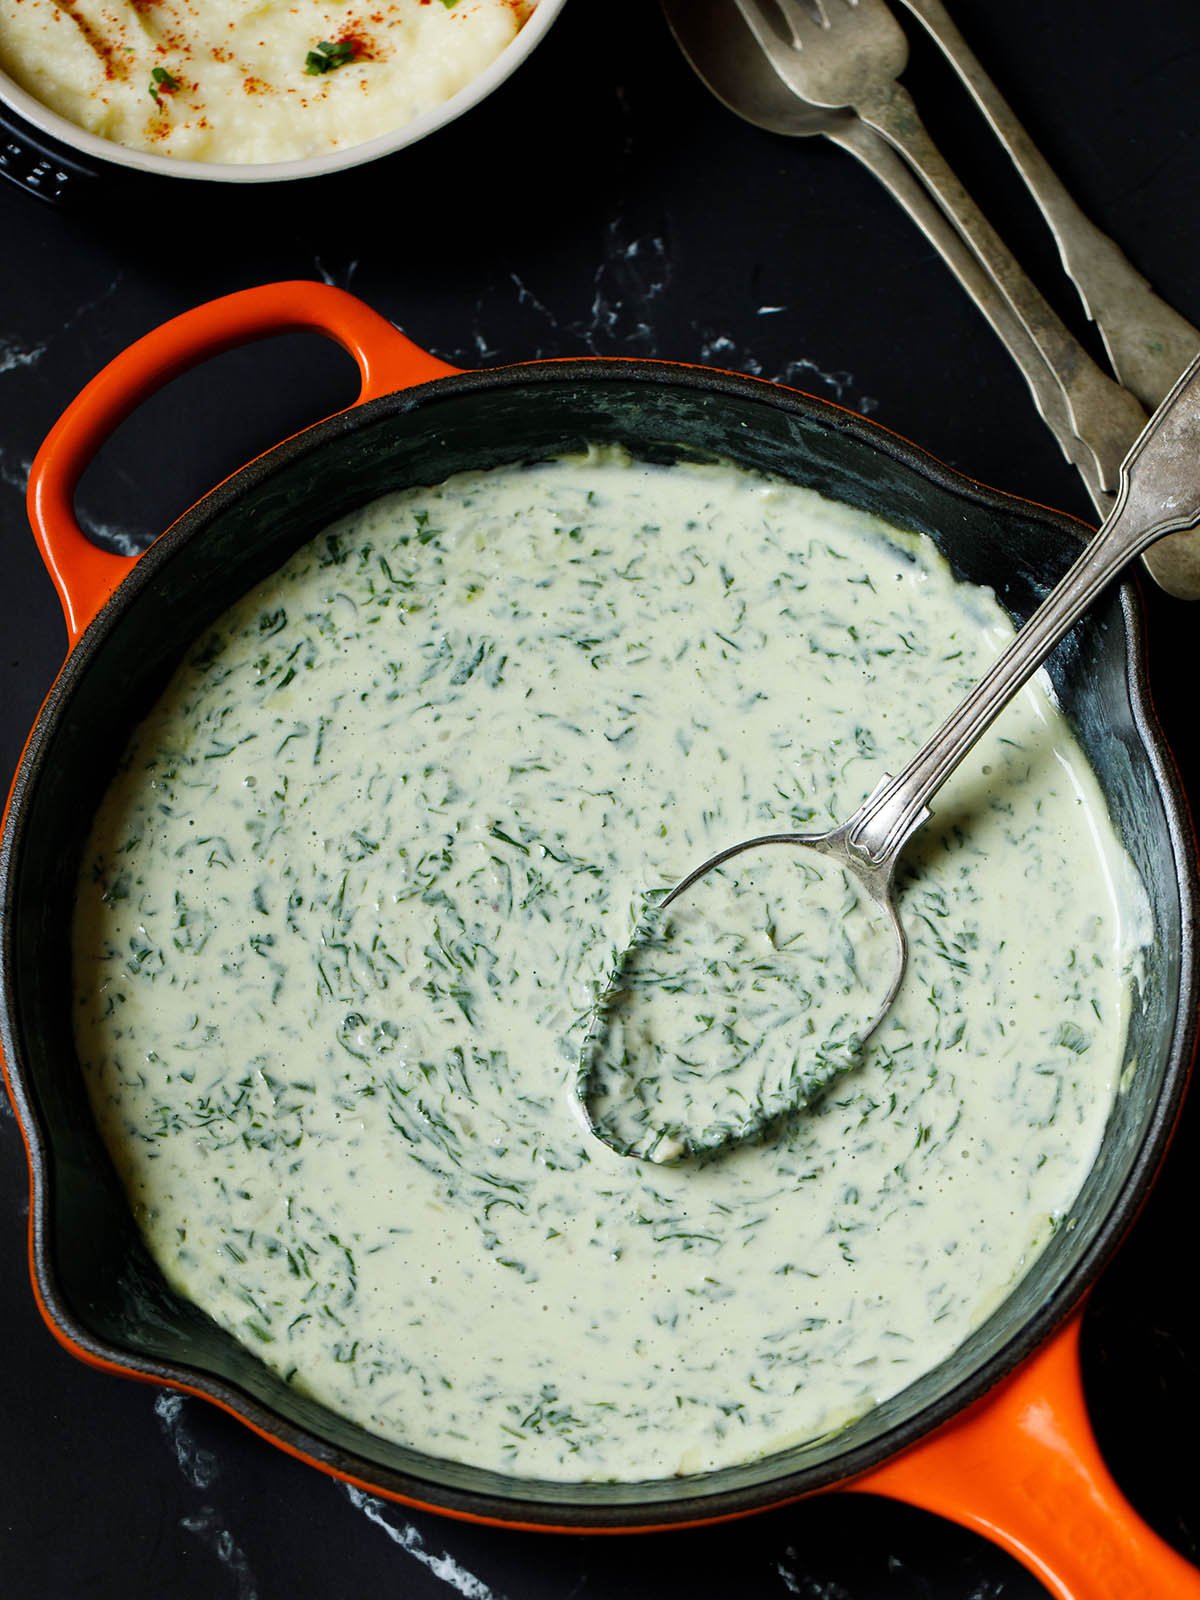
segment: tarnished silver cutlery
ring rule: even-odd
[[[1004,146],[1055,236],[1064,270],[1075,285],[1090,319],[1097,325],[1114,371],[1122,384],[1151,409],[1159,404],[1179,373],[1200,350],[1200,332],[1162,300],[1114,242],[1088,219],[1036,146],[970,48],[941,0],[900,0],[936,41]]]
[[[1111,501],[1096,463],[1095,444],[1087,445],[1077,432],[1067,406],[1062,381],[1039,352],[996,283],[912,171],[884,138],[851,112],[817,106],[802,98],[781,79],[738,10],[735,0],[661,0],[671,29],[697,74],[718,99],[743,118],[771,132],[791,137],[824,136],[848,151],[882,183],[930,241],[1007,348],[1026,379],[1037,408],[1069,460],[1079,471],[1100,513]]]
[[[908,40],[882,0],[661,0],[671,28],[698,75],[729,108],[757,125],[794,137],[820,133],[847,149],[879,178],[932,242],[1012,354],[1028,383],[1040,413],[1077,469],[1101,515],[1109,509],[1121,461],[1146,420],[1134,393],[1105,375],[1055,314],[983,215],[929,137],[906,90],[895,80],[908,63]],[[906,0],[966,75],[967,67],[991,106],[988,119],[1005,124],[1005,142],[1034,157],[1021,168],[1061,239],[1068,236],[1084,302],[1102,318],[1106,349],[1115,350],[1144,396],[1161,398],[1200,344],[1200,334],[1160,300],[1109,239],[1086,221],[989,83],[937,0]],[[1200,540],[1192,533],[1164,540],[1146,560],[1160,586],[1183,598],[1200,598]]]

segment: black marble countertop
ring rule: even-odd
[[[1088,502],[1036,416],[1015,369],[924,241],[870,177],[832,146],[773,137],[741,124],[709,98],[676,54],[654,5],[573,0],[538,52],[494,97],[448,130],[386,161],[315,184],[239,190],[143,179],[70,186],[58,207],[0,182],[0,767],[7,776],[64,651],[63,622],[24,521],[23,485],[34,450],[60,409],[104,362],[150,326],[209,297],[278,278],[315,278],[349,288],[436,354],[465,367],[545,355],[656,355],[776,378],[870,415],[979,479],[1087,516]],[[208,1405],[86,1370],[58,1349],[35,1312],[25,1264],[26,1174],[18,1127],[5,1103],[0,1115],[0,1590],[8,1599],[129,1596],[247,1600],[371,1593],[419,1600],[743,1596],[750,1600],[1023,1600],[1046,1592],[1014,1561],[971,1533],[879,1500],[837,1494],[722,1528],[626,1539],[526,1535],[455,1523],[373,1499],[287,1458]],[[1200,10],[1193,1],[954,0],[954,13],[1082,204],[1180,310],[1200,324]],[[1193,1307],[1200,1109],[1190,1108],[1153,1198],[1087,1311],[1084,1366],[1095,1426],[1118,1482],[1154,1527],[1193,1559],[1200,1545],[1200,1497],[1190,1453],[1200,1414],[1200,1327]],[[296,335],[229,356],[178,382],[124,426],[82,484],[88,526],[122,549],[141,545],[219,476],[270,442],[352,398],[351,364],[323,341]],[[909,76],[935,133],[1071,325],[1092,339],[1036,213],[947,70],[919,47]],[[1150,665],[1159,711],[1192,794],[1200,791],[1191,651],[1200,611],[1148,591]]]

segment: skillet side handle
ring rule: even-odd
[[[417,347],[392,324],[347,292],[319,282],[295,281],[255,287],[214,300],[170,320],[125,349],[86,386],[51,429],[33,462],[26,503],[35,540],[61,600],[72,647],[135,561],[100,549],[88,540],[77,521],[73,499],[81,477],[93,457],[116,428],[143,401],[185,371],[231,348],[280,334],[304,330],[322,333],[343,347],[359,367],[360,387],[355,406],[387,393],[459,371]]]
[[[935,1512],[976,1531],[1008,1550],[1044,1583],[1057,1600],[1200,1600],[1200,1572],[1150,1529],[1127,1502],[1103,1463],[1086,1413],[1079,1361],[1080,1311],[1058,1334],[983,1402],[924,1441],[848,1486],[854,1492],[876,1493]]]

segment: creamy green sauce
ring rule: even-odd
[[[941,795],[936,816],[909,848],[899,901],[912,946],[903,990],[857,1066],[774,1140],[717,1158],[660,1167],[616,1154],[588,1132],[575,1091],[587,1020],[645,901],[725,843],[768,830],[817,831],[848,815],[946,713],[1012,631],[990,596],[955,584],[931,544],[801,489],[721,467],[656,468],[597,451],[591,457],[457,479],[383,499],[308,545],[200,640],[133,741],[97,819],[81,873],[75,936],[78,1046],[98,1119],[150,1248],[170,1281],[292,1383],[374,1432],[444,1456],[549,1479],[660,1477],[757,1457],[845,1424],[943,1360],[1002,1298],[1069,1212],[1096,1153],[1121,1070],[1131,968],[1143,937],[1144,899],[1084,758],[1040,683],[1011,705]]]

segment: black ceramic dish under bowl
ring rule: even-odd
[[[36,1293],[53,1332],[82,1359],[209,1396],[284,1448],[381,1493],[464,1516],[539,1528],[612,1529],[691,1524],[769,1506],[875,1470],[993,1390],[1069,1316],[1128,1226],[1162,1157],[1183,1091],[1195,1035],[1194,866],[1184,803],[1148,706],[1137,606],[1129,588],[1111,593],[1057,650],[1048,669],[1149,894],[1156,938],[1130,1029],[1128,1079],[1073,1217],[1003,1304],[946,1363],[839,1434],[760,1460],[690,1478],[632,1484],[530,1482],[444,1461],[378,1439],[294,1391],[200,1312],[171,1293],[146,1253],[94,1126],[72,1042],[69,929],[84,835],[133,725],[157,696],[186,643],[304,541],[350,510],[401,486],[436,482],[457,471],[540,459],[593,442],[616,442],[647,461],[722,458],[782,476],[931,536],[961,579],[991,588],[1015,618],[1029,613],[1078,549],[1079,524],[973,484],[877,426],[809,397],[755,380],[657,362],[569,361],[455,375],[341,291],[304,283],[248,291],[175,320],[122,355],[70,408],[35,464],[30,503],[36,530],[77,640],[36,724],[15,780],[0,861],[4,1052],[32,1171],[31,1259]],[[320,327],[356,355],[367,401],[287,441],[232,476],[178,521],[135,565],[87,546],[73,521],[72,492],[88,456],[136,401],[185,366],[233,343],[299,326]],[[875,1474],[858,1485],[925,1502],[996,1533],[997,1517]],[[1130,1539],[1170,1566],[1177,1595],[1200,1576],[1139,1525]],[[1091,1457],[1109,1525],[1097,1562],[1125,1508]],[[1064,1511],[1062,1485],[1041,1495],[1048,1524],[1087,1520],[1085,1510]],[[1074,1370],[1074,1346],[1059,1335],[1055,1370]],[[1058,1555],[1036,1567],[1048,1581],[1071,1565]],[[967,1431],[996,1402],[994,1396],[967,1414]],[[1036,1535],[1003,1531],[1014,1550]]]
[[[102,180],[98,164],[43,133],[0,102],[0,175],[41,200],[56,204],[91,194]]]

